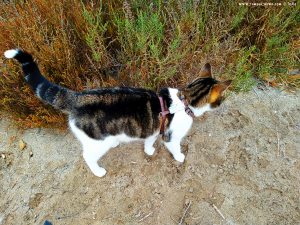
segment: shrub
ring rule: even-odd
[[[191,1],[171,1],[155,0],[150,3],[146,0],[116,1],[89,1],[71,0],[59,1],[36,0],[28,1],[0,2],[0,53],[11,48],[19,47],[32,53],[36,59],[41,70],[49,80],[72,89],[79,90],[98,87],[123,85],[144,87],[156,90],[163,86],[181,86],[195,78],[205,62],[210,62],[218,79],[234,79],[233,91],[248,91],[255,83],[255,78],[277,87],[288,88],[299,87],[299,75],[289,75],[288,70],[299,69],[299,31],[296,26],[300,23],[299,6],[279,6],[257,7],[241,6],[233,1]],[[47,126],[59,127],[64,116],[39,101],[32,93],[25,83],[20,71],[20,67],[10,60],[3,60],[0,72],[0,105],[3,113],[9,114],[20,125],[27,127]]]

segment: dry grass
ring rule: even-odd
[[[144,0],[120,1],[105,1],[96,3],[76,0],[54,1],[38,0],[24,1],[20,0],[8,3],[0,2],[0,52],[17,47],[27,50],[35,56],[43,73],[52,81],[76,90],[106,86],[126,85],[147,87],[155,90],[162,86],[180,86],[196,77],[202,65],[208,60],[213,66],[215,76],[220,79],[234,79],[234,91],[246,91],[259,80],[280,88],[296,88],[300,87],[299,74],[289,75],[287,71],[299,69],[299,29],[296,25],[300,23],[299,6],[261,7],[239,6],[236,2],[226,1],[169,1],[155,0],[150,4]],[[0,70],[0,105],[3,112],[9,113],[14,120],[24,127],[50,126],[59,127],[64,116],[45,106],[35,97],[25,83],[21,75],[19,66],[12,62],[5,60]]]

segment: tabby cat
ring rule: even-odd
[[[223,99],[222,94],[230,84],[230,80],[223,82],[217,81],[212,77],[210,64],[205,64],[200,73],[200,77],[195,80],[180,90],[173,88],[164,88],[160,90],[158,94],[150,90],[140,88],[122,87],[93,89],[80,92],[76,92],[52,83],[41,74],[37,65],[30,54],[18,49],[6,51],[4,54],[6,58],[13,58],[22,64],[25,79],[35,93],[43,102],[47,103],[64,112],[69,115],[69,125],[72,131],[82,144],[83,150],[83,157],[89,167],[95,176],[101,177],[106,174],[106,170],[98,165],[98,161],[108,150],[117,146],[122,142],[129,142],[135,140],[144,140],[144,149],[147,155],[153,155],[155,150],[153,145],[162,130],[165,137],[163,140],[166,147],[178,162],[184,162],[185,156],[181,151],[180,142],[192,126],[193,119],[193,115],[197,117],[210,110],[220,105]],[[169,113],[165,116],[166,120],[165,124],[162,124],[162,107],[158,95],[162,98],[165,105]]]

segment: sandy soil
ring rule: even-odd
[[[193,128],[182,144],[187,157],[183,165],[177,164],[158,140],[156,144],[157,150],[153,158],[146,157],[140,142],[124,145],[110,151],[100,162],[109,172],[104,178],[94,177],[83,161],[80,144],[69,132],[61,133],[52,130],[38,129],[19,131],[11,126],[6,120],[0,120],[0,184],[0,224],[43,224],[46,219],[55,225],[74,224],[79,225],[156,224],[160,225],[187,224],[300,224],[300,93],[294,94],[280,93],[275,90],[256,90],[246,94],[231,95],[223,105],[216,111],[208,113],[194,123]],[[26,143],[26,147],[22,146],[21,139]]]

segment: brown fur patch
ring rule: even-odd
[[[220,82],[217,84],[216,84],[212,87],[209,99],[210,104],[211,103],[213,103],[217,101],[222,97],[222,93],[228,88],[232,81],[231,80],[227,80],[227,81]]]
[[[219,86],[217,85],[216,85],[212,88],[209,98],[209,103],[213,103],[213,102],[217,101],[221,94],[221,90]]]
[[[206,63],[202,68],[200,72],[199,71],[199,76],[202,77],[212,77],[211,67],[209,63]]]

